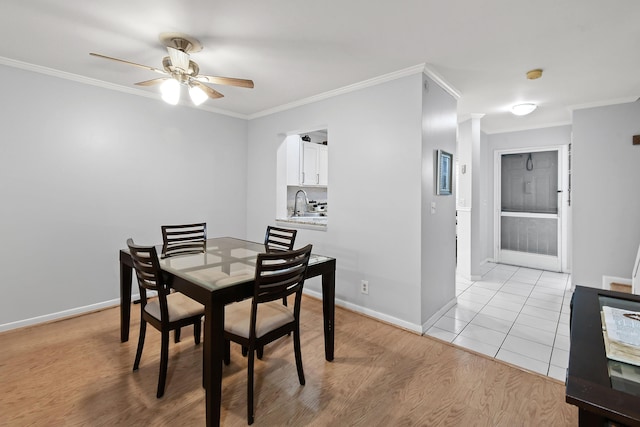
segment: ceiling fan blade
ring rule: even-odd
[[[193,85],[198,87],[204,91],[210,98],[214,99],[218,98],[222,98],[224,95],[217,91],[197,81],[193,80],[190,81]]]
[[[252,80],[233,78],[215,76],[199,75],[195,78],[202,82],[206,82],[214,84],[228,85],[233,86],[248,88],[254,88],[254,84]]]
[[[96,53],[91,52],[90,55],[105,59],[111,60],[138,67],[144,69],[162,74],[166,75],[167,73],[163,70],[158,69],[153,67],[143,65],[120,59]]]
[[[161,83],[171,78],[172,77],[165,77],[161,78],[158,78],[140,82],[135,83],[135,85],[144,86],[150,86]]]
[[[186,72],[189,68],[189,64],[190,58],[189,54],[180,50],[171,47],[167,47],[172,66]]]

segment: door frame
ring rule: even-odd
[[[522,263],[524,267],[537,268],[552,271],[567,272],[568,236],[568,174],[569,162],[568,145],[560,145],[494,150],[494,260],[498,263],[502,262],[500,245],[501,241],[501,163],[501,156],[507,154],[520,154],[551,151],[558,151],[558,190],[560,190],[558,202],[558,251],[557,261],[554,261],[556,257],[536,254],[527,254],[520,259],[518,253],[514,251],[509,251],[512,263],[517,262]]]

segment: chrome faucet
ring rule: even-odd
[[[298,201],[298,196],[301,192],[304,196],[304,200],[306,208],[304,208],[308,210],[308,204],[309,202],[307,193],[303,190],[301,189],[296,192],[294,200],[294,206],[293,215],[296,216],[302,213],[298,211],[297,205]]]

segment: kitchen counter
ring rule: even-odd
[[[276,218],[276,222],[288,225],[294,225],[300,228],[305,228],[321,230],[326,230],[328,223],[328,216],[324,216],[322,217],[298,217],[294,218],[290,217],[286,218]]]

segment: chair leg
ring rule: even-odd
[[[258,346],[256,350],[256,354],[258,359],[262,360],[264,351],[264,346],[260,345],[262,346]]]
[[[243,346],[241,346],[241,352],[244,357],[246,357],[248,353],[248,351],[247,347]]]
[[[299,329],[295,329],[294,332],[294,350],[297,370],[300,384],[305,386],[305,381],[302,363],[301,352],[300,340],[300,336]]]
[[[159,377],[157,393],[157,398],[162,397],[164,393],[166,380],[168,360],[169,335],[169,331],[162,331],[161,348],[161,356]]]
[[[195,323],[194,324],[194,340],[196,345],[200,344],[201,338],[201,319],[197,319],[199,320]]]
[[[254,397],[254,349],[251,345],[248,351],[248,369],[247,392],[247,417],[249,425],[253,424],[254,420],[254,405],[253,401]]]
[[[224,347],[224,351],[223,360],[225,365],[229,365],[230,363],[230,340],[225,340]]]
[[[283,297],[283,304],[284,306],[288,306],[288,302],[287,297]],[[291,334],[290,332],[286,335],[290,336]],[[259,359],[261,359],[260,356]]]
[[[175,343],[179,343],[180,341],[181,332],[181,328],[178,328],[174,330],[174,341]]]
[[[134,363],[133,370],[138,370],[140,362],[144,344],[146,332],[146,326],[147,322],[141,318],[140,323],[140,328],[139,337],[136,355]]]

